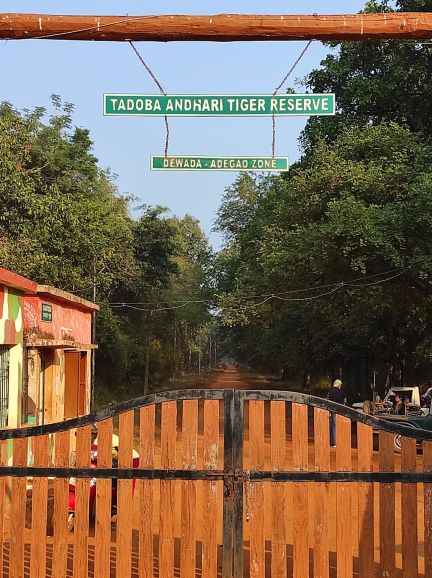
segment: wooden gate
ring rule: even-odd
[[[407,577],[432,576],[432,434],[376,419],[319,398],[288,392],[220,390],[190,390],[146,396],[89,416],[50,425],[0,431],[0,575],[4,578],[116,577],[289,578]],[[68,529],[69,478],[75,478],[75,508],[72,531]],[[91,425],[97,424],[97,469],[91,468]],[[329,411],[336,412],[336,448],[329,447]],[[395,453],[394,435],[402,435],[401,455]],[[95,512],[89,499],[95,485]],[[76,459],[71,467],[71,450],[76,444]],[[139,453],[139,468],[134,459],[134,450]]]

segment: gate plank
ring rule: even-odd
[[[180,564],[180,574],[182,578],[194,578],[196,565],[196,482],[187,480],[182,480],[181,505],[181,541]],[[183,400],[183,407],[182,432],[182,468],[186,470],[195,470],[197,466],[197,444],[198,422],[198,400]]]
[[[216,481],[203,481],[203,533],[202,556],[202,578],[214,578],[217,574],[217,526],[216,528],[217,512],[218,486]],[[215,400],[204,400],[204,470],[217,470],[218,466],[219,440],[219,401]]]
[[[360,482],[358,485],[358,524],[359,546],[359,578],[369,578],[374,575],[374,484],[369,482]],[[358,422],[357,426],[358,472],[369,472],[373,470],[372,464],[373,442],[373,431],[371,426]]]
[[[96,489],[96,507],[95,530],[95,575],[99,578],[110,578],[110,554],[111,532],[111,503],[112,481],[108,479],[98,479]],[[113,423],[111,418],[98,423],[98,433],[97,437],[98,453],[98,467],[103,468],[112,468],[112,445]]]
[[[67,529],[69,481],[68,479],[54,479],[54,513],[53,517],[54,523],[53,555],[52,578],[64,578],[67,574],[67,554],[69,533]],[[54,449],[55,453],[54,460],[54,465],[58,467],[65,467],[69,466],[70,431],[54,434]]]
[[[417,552],[418,538],[417,507],[417,483],[402,483],[401,497],[402,535],[402,556],[403,578],[418,578],[418,550]],[[401,437],[402,448],[401,465],[402,471],[409,472],[416,472],[416,439]]]
[[[353,573],[353,547],[352,524],[352,506],[351,501],[352,493],[350,483],[339,482],[337,485],[337,510],[336,514],[337,540],[337,574],[338,578],[344,578],[351,577]],[[336,454],[336,470],[343,472],[351,471],[352,466],[351,451],[351,420],[340,415],[336,415],[336,437],[337,441]]]
[[[265,568],[264,515],[264,488],[262,482],[246,482],[246,512],[249,500],[250,520],[250,578],[264,578]],[[264,401],[249,401],[249,426],[250,448],[250,467],[251,471],[264,471]]]
[[[88,578],[88,546],[89,524],[89,499],[90,483],[88,479],[82,479],[76,478],[76,485],[75,520],[74,529],[74,565],[73,570],[74,574],[74,578]],[[90,467],[91,437],[91,425],[77,428],[76,463],[77,468],[86,468]]]
[[[153,578],[153,480],[140,480],[139,485],[140,507],[139,538],[139,576],[142,578]],[[155,424],[155,406],[151,405],[140,409],[140,468],[145,469],[154,469]]]
[[[26,478],[12,478],[11,511],[11,526],[10,549],[10,578],[22,578],[24,575],[24,535],[25,523],[26,501]],[[13,466],[27,466],[28,438],[13,439]]]
[[[424,483],[424,547],[425,569],[425,576],[432,576],[432,483]],[[432,442],[424,441],[423,444],[423,468],[424,472],[432,472]]]
[[[307,578],[309,575],[309,550],[308,527],[308,488],[306,483],[296,482],[293,485],[293,574],[294,578]],[[292,403],[292,437],[293,459],[293,471],[308,471],[309,467],[308,462],[308,409],[306,405]]]
[[[160,480],[160,514],[159,537],[159,576],[163,577],[174,576],[174,519],[175,481],[167,480]],[[166,470],[175,469],[176,443],[176,427],[177,405],[175,401],[162,403],[161,426],[161,468]]]
[[[133,480],[118,480],[117,489],[117,524],[116,547],[116,570],[118,578],[127,578],[131,576],[132,566],[132,501],[133,494],[132,489]],[[132,468],[134,420],[134,410],[119,415],[119,435],[118,468]]]
[[[315,509],[314,532],[314,578],[328,578],[329,574],[329,549],[328,530],[329,518],[328,514],[329,488],[329,484],[316,482],[315,485]],[[314,436],[315,458],[315,471],[330,471],[329,426],[329,412],[316,407],[314,410]]]
[[[30,568],[30,578],[46,578],[46,545],[47,523],[48,487],[48,478],[33,478],[32,501],[31,551]],[[32,443],[32,448],[34,459],[34,466],[44,467],[48,467],[48,435],[31,437]]]
[[[379,483],[380,533],[380,567],[382,576],[393,576],[395,572],[395,487],[394,483]],[[380,430],[379,435],[379,463],[380,471],[386,472],[390,472],[394,471],[394,434]]]
[[[272,545],[271,568],[271,576],[274,578],[286,578],[287,574],[286,539],[285,510],[285,483],[272,483]],[[271,419],[271,461],[272,471],[283,471],[286,466],[286,430],[285,401],[272,401],[270,405]]]

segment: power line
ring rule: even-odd
[[[358,281],[363,281],[392,274],[398,271],[398,269],[392,269],[392,270],[360,277],[346,281],[341,281],[330,284],[318,285],[305,288],[300,288],[282,292],[277,292],[236,297],[239,300],[260,299],[275,296],[280,296],[329,288],[341,285],[347,286],[357,282]],[[216,294],[207,299],[193,298],[186,300],[178,300],[158,301],[156,304],[155,301],[141,302],[136,301],[132,302],[120,301],[122,302],[110,302],[109,305],[115,307],[115,306],[134,305],[150,306],[160,304],[166,305],[169,304],[190,304],[197,303],[210,304],[220,297],[220,296]],[[410,268],[405,268],[402,273],[406,272]]]
[[[364,283],[348,282],[339,282],[331,285],[295,290],[283,293],[274,293],[260,296],[263,301],[247,305],[241,305],[242,309],[250,309],[255,308],[275,299],[286,302],[302,302],[316,300],[335,293],[343,288],[360,288],[374,286],[388,282],[406,273],[409,269],[409,267],[391,276],[384,279],[380,279],[369,283]],[[238,305],[225,307],[215,304],[210,300],[199,300],[196,299],[182,302],[177,302],[178,304],[173,306],[152,308],[153,309],[139,307],[140,303],[110,303],[109,306],[115,309],[122,308],[129,308],[135,310],[152,313],[153,312],[175,310],[181,309],[192,304],[204,304],[210,307],[220,308],[224,310],[238,309]],[[301,291],[309,291],[332,287],[329,291],[326,291],[316,295],[305,297],[284,297],[282,296]],[[249,299],[259,297],[257,296],[245,296],[234,299],[237,303]],[[376,274],[368,277],[371,278],[384,275],[382,274]],[[168,304],[171,302],[161,302],[161,304]],[[219,298],[216,294],[215,300]]]

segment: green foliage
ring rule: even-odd
[[[200,327],[208,323],[208,308],[200,303],[193,303],[176,311],[163,302],[168,301],[195,299],[206,291],[211,263],[211,251],[197,222],[188,216],[183,219],[170,218],[162,207],[141,207],[142,212],[138,220],[131,219],[129,212],[131,198],[119,195],[112,174],[99,168],[92,150],[93,145],[88,130],[73,126],[73,106],[54,95],[51,100],[55,112],[47,118],[45,109],[40,107],[21,113],[7,103],[0,104],[0,201],[2,208],[0,219],[0,265],[27,276],[38,282],[50,284],[92,300],[95,279],[97,300],[101,306],[97,319],[97,338],[99,345],[97,360],[98,379],[111,387],[121,385],[121,395],[130,396],[143,391],[144,372],[154,382],[183,371],[197,361],[187,354]],[[113,302],[147,302],[146,306],[133,309],[109,306]],[[173,343],[176,332],[178,336],[175,348]]]
[[[322,61],[321,68],[313,70],[305,79],[306,86],[314,92],[335,92],[338,111],[336,117],[311,118],[302,136],[302,143],[305,150],[321,139],[333,141],[341,131],[348,127],[359,127],[369,124],[378,124],[382,122],[396,122],[424,135],[428,139],[432,133],[432,55],[431,46],[425,43],[392,40],[380,42],[347,42],[330,44],[337,51],[330,54]],[[432,7],[430,0],[401,0],[397,5],[397,10],[430,11]],[[379,2],[375,0],[367,3],[365,12],[384,12],[393,10],[392,4],[386,1]]]
[[[277,178],[258,183],[254,209],[235,232],[224,212],[220,212],[219,227],[227,233],[227,247],[218,258],[226,273],[222,276],[224,324],[231,328],[238,353],[247,352],[248,360],[271,369],[289,367],[301,373],[304,369],[331,374],[336,368],[366,362],[372,365],[390,363],[401,366],[406,377],[424,362],[425,344],[432,321],[430,242],[432,235],[432,202],[431,173],[432,148],[419,136],[394,123],[342,131],[332,145],[321,141],[308,154],[307,160],[293,169],[286,179]],[[235,184],[228,192],[223,204],[241,203],[244,194],[241,187],[236,197]],[[386,283],[375,283],[392,275],[371,277],[392,270],[397,276]],[[276,299],[265,299],[275,293],[282,294]],[[249,295],[264,296],[259,298],[243,299]]]

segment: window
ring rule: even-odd
[[[9,392],[9,348],[4,346],[0,346],[0,427],[6,427],[8,424]]]

